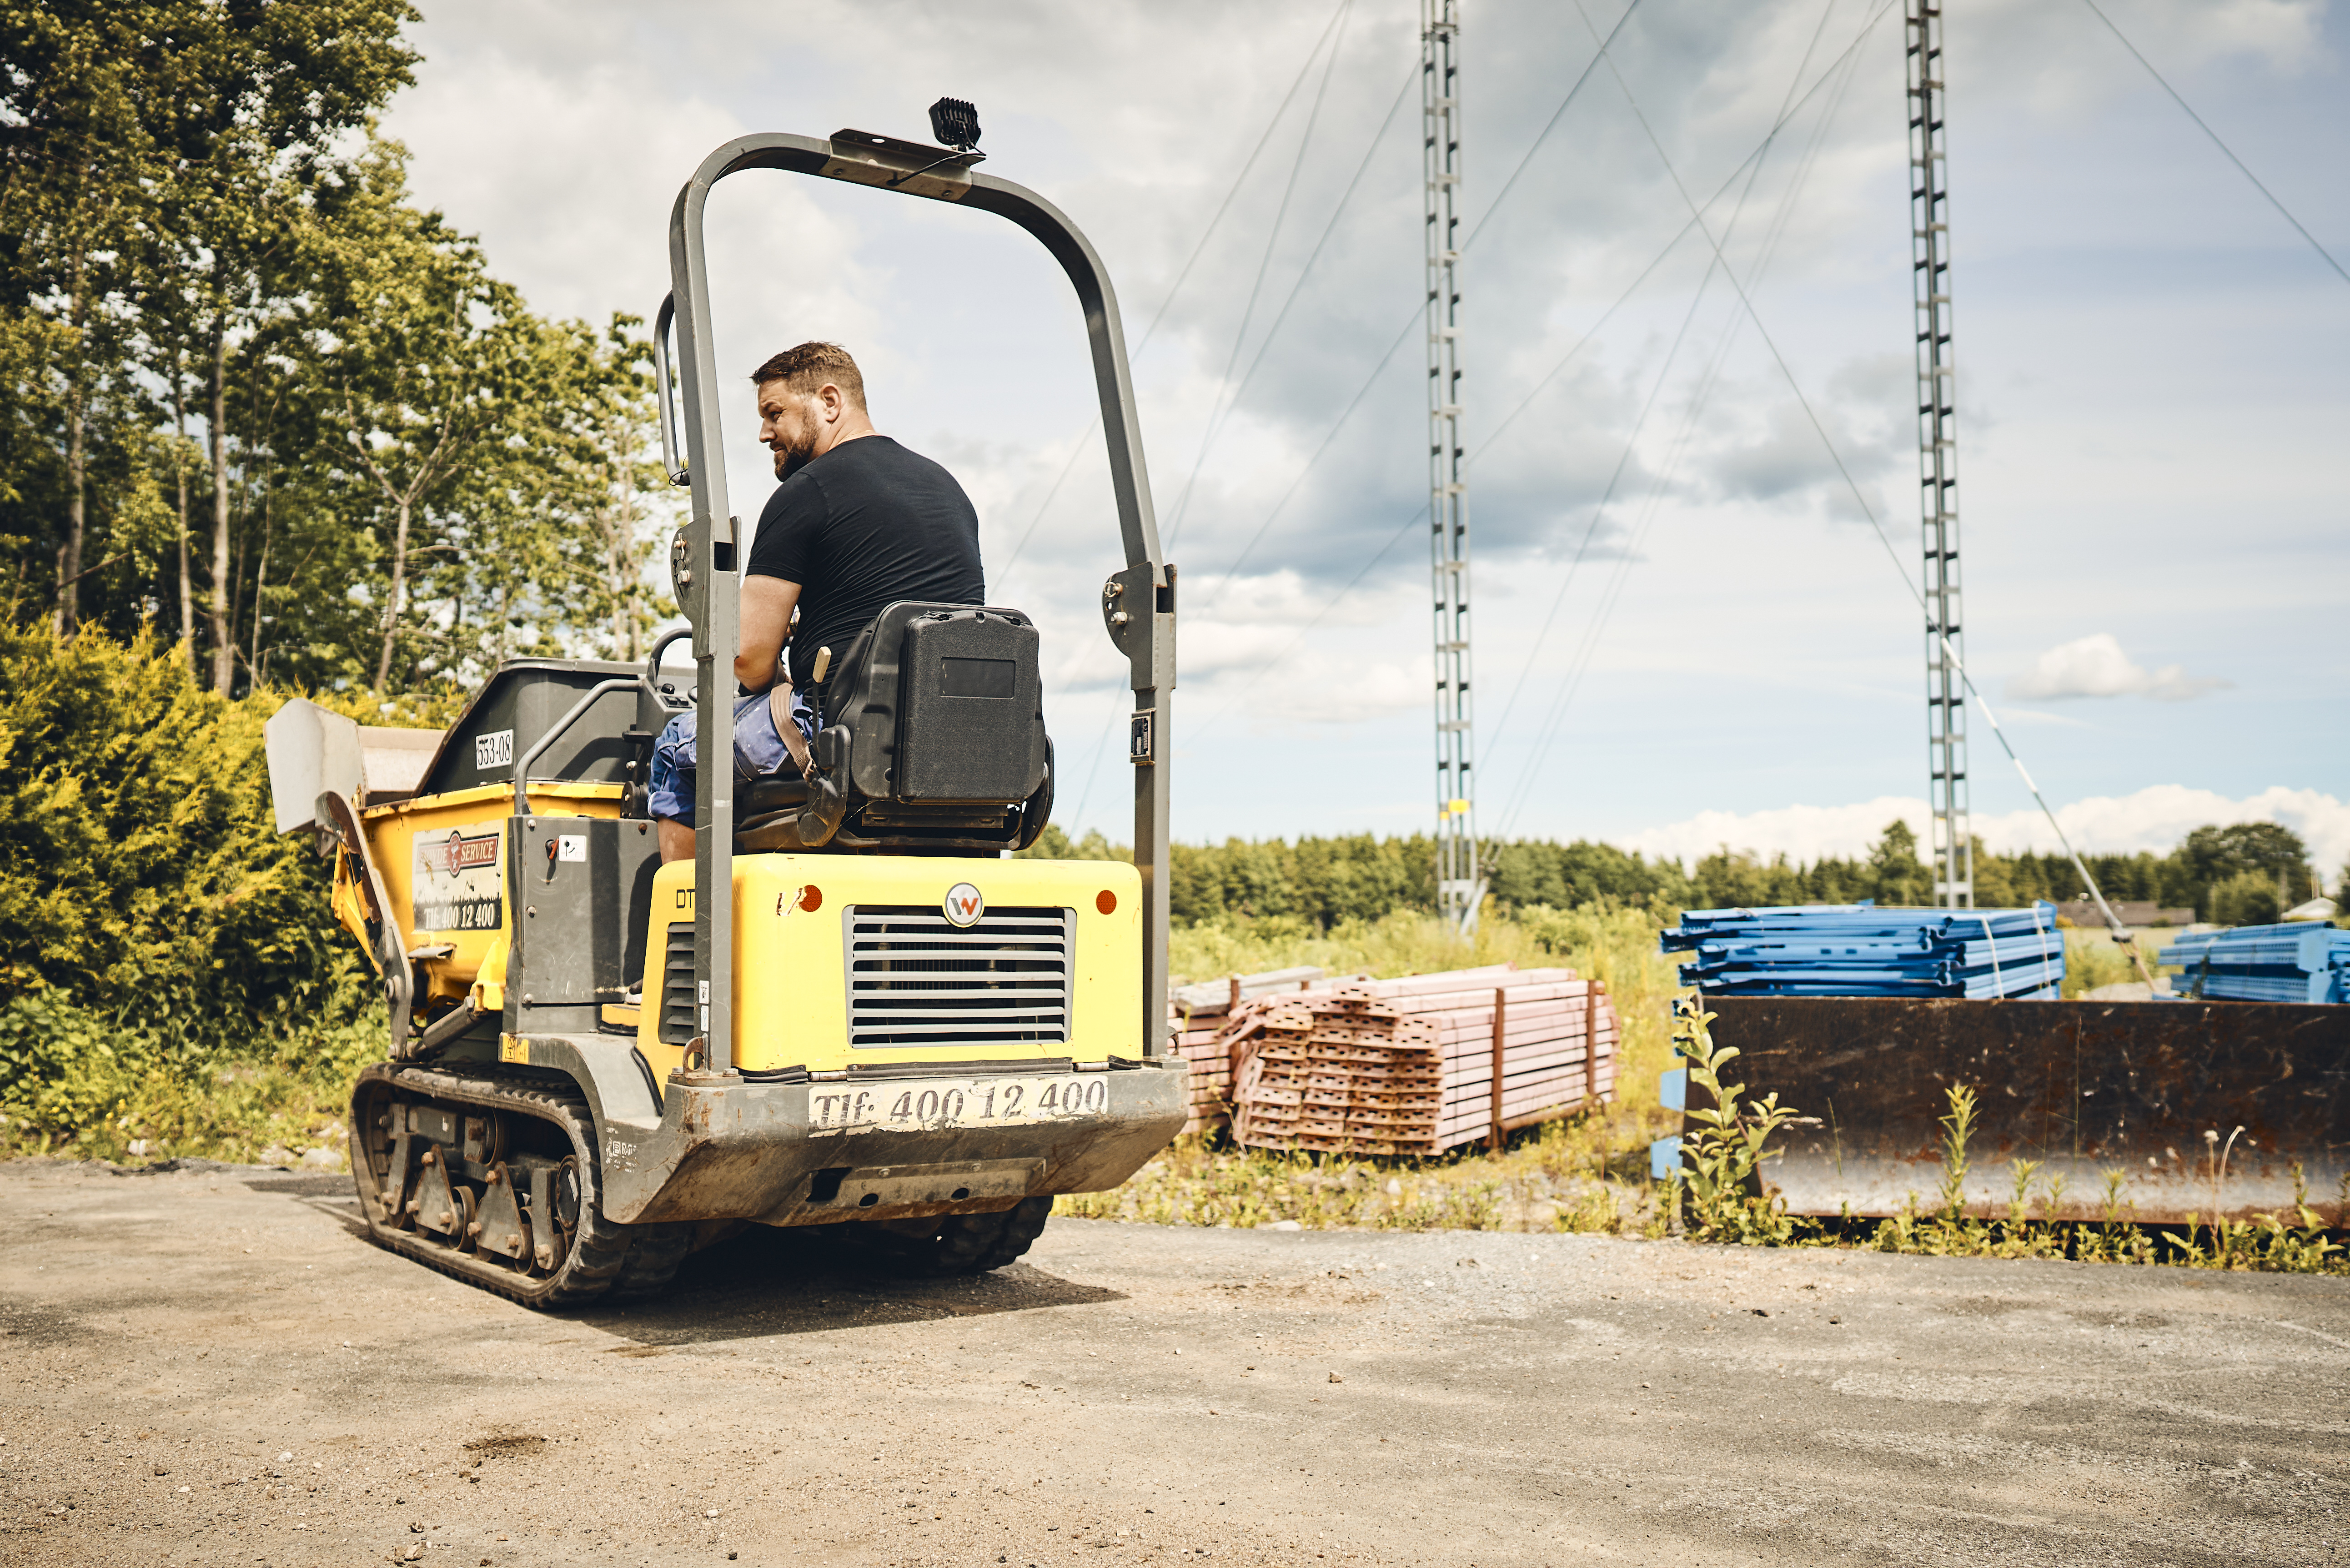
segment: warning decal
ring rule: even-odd
[[[494,930],[502,925],[503,888],[499,870],[501,836],[495,831],[470,834],[457,829],[440,838],[421,834],[413,842],[412,930],[419,932]]]

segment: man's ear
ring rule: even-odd
[[[822,407],[823,420],[828,424],[837,422],[844,416],[846,406],[846,396],[837,385],[827,383],[819,388],[817,396]]]

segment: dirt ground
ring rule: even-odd
[[[45,1564],[795,1564],[1337,1563],[2338,1563],[2350,1557],[2350,1283],[2335,1280],[1717,1249],[1567,1236],[1198,1231],[1055,1220],[1027,1262],[983,1280],[909,1285],[855,1272],[813,1233],[753,1233],[690,1260],[672,1296],[652,1305],[539,1316],[378,1251],[360,1238],[346,1179],[233,1168],[150,1175],[28,1161],[0,1169],[0,1562]]]

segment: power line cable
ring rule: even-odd
[[[1538,724],[1526,763],[1497,823],[1497,836],[1504,836],[1520,813],[1597,644],[1598,636],[1621,595],[1621,587],[1661,506],[1664,492],[1678,471],[1699,419],[1726,364],[1739,323],[1734,319],[1714,350],[1639,511],[1623,555],[1602,594],[1598,613],[1586,629],[1555,697]],[[1841,74],[1841,81],[1814,130],[1765,234],[1752,274],[1757,279],[1769,264],[1852,79],[1859,58],[1856,47],[1889,6],[1882,6],[1821,79]],[[1607,502],[1604,496],[1524,661],[1488,749],[1495,747],[1589,547]],[[1838,0],[1828,0],[1794,76],[1772,132],[1761,151],[1765,156],[1773,140],[1790,119],[1796,93]],[[1763,157],[1758,156],[1725,228],[1725,239],[1735,231],[1762,171]],[[1710,262],[1680,329],[1685,334],[1702,305],[1719,264]],[[1648,416],[1645,408],[1626,445],[1627,460]]]
[[[1485,745],[1489,753],[1495,753],[1534,664],[1599,528],[1684,339],[1700,312],[1716,266],[1710,261],[1659,371],[1658,379],[1627,436],[1620,457],[1524,659],[1496,723],[1487,732]],[[1734,232],[1780,129],[1786,123],[1786,117],[1837,0],[1828,0],[1790,82],[1777,117],[1757,156],[1750,161],[1751,171],[1727,224],[1726,233]],[[1586,11],[1582,19],[1596,39]]]
[[[1241,553],[1217,579],[1216,596],[1208,607],[1219,605],[1258,545],[1363,401],[1420,317],[1417,311],[1392,341],[1344,410],[1245,545]]]
[[[1696,220],[1691,219],[1685,223],[1608,307],[1529,391],[1480,443],[1468,458],[1466,466],[1471,466],[1487,451],[1578,353],[1591,342],[1598,332],[1670,255],[1682,239],[1698,227]],[[1759,161],[1769,147],[1771,140],[1832,76],[1837,67],[1848,60],[1874,22],[1889,7],[1890,0],[1880,0],[1878,10],[1856,39],[1822,75],[1812,89],[1792,105],[1783,105],[1781,116],[1762,142],[1737,167],[1708,202],[1709,207],[1726,193],[1751,164],[1759,168]],[[1295,494],[1314,466],[1327,451],[1339,428],[1334,425],[1286,489],[1274,509],[1253,535],[1239,558],[1219,576],[1219,597],[1229,587],[1239,569],[1261,541],[1272,523]],[[1350,400],[1346,414],[1342,414],[1339,426],[1358,405],[1373,382],[1421,316],[1421,306],[1416,304],[1399,329],[1397,337]]]
[[[1373,136],[1331,215],[1309,253],[1282,305],[1259,345],[1257,352],[1222,410],[1227,418],[1245,392],[1300,293],[1305,281],[1351,202],[1389,128],[1419,74],[1416,62],[1407,75],[1388,109]],[[1402,341],[1400,333],[1341,415],[1338,421],[1326,435],[1321,448],[1317,448],[1315,459],[1318,457],[1345,424]],[[1108,735],[1114,732],[1120,714],[1114,710],[1105,729],[1105,740],[1096,752],[1096,763],[1086,788],[1077,800],[1079,811],[1089,801],[1090,792]],[[1290,494],[1296,490],[1315,460],[1310,458],[1305,469],[1301,471],[1271,515],[1277,515]],[[1082,656],[1072,666],[1068,680],[1063,687],[1064,691],[1073,686],[1086,662]],[[1184,519],[1179,514],[1165,538],[1166,545],[1171,546]],[[1203,439],[1201,452],[1202,459],[1213,437],[1213,431]],[[1234,350],[1235,359],[1245,334],[1245,317],[1242,336],[1235,340]],[[1184,493],[1187,498],[1191,493],[1191,483],[1187,482]],[[1305,145],[1301,143],[1300,162],[1304,158]],[[1199,469],[1195,466],[1191,478],[1196,479]],[[1260,526],[1259,535],[1271,520],[1269,515],[1266,524]],[[1220,431],[1222,425],[1220,421],[1213,429]],[[1328,81],[1326,70],[1325,87]],[[1403,330],[1408,333],[1409,322]]]
[[[1690,218],[1617,299],[1534,385],[1482,441],[1468,461],[1471,465],[1514,422],[1638,288],[1669,255],[1682,239],[1700,226],[1697,218]],[[1858,48],[1890,8],[1891,0],[1882,0],[1852,41],[1794,104],[1783,111],[1761,143],[1734,168],[1704,205],[1710,210],[1766,151],[1776,135],[1842,67],[1856,57]]]
[[[1321,54],[1323,46],[1354,0],[1340,0],[1296,75],[1195,244],[1140,337],[1129,351],[1137,356],[1154,336],[1263,151]],[[1006,562],[999,585],[1008,577],[1080,454],[1087,449],[1085,438],[1099,424],[1097,410],[1074,440],[1071,453]]]
[[[1874,525],[1876,522],[1874,510],[1868,506],[1835,447],[1770,334],[1762,325],[1746,290],[1729,264],[1721,243],[1703,223],[1701,211],[1688,192],[1668,153],[1603,44],[1601,52],[1617,84],[1676,189],[1691,213],[1691,219],[1704,234],[1721,270],[1738,295],[1748,318],[1752,320],[1838,470]],[[1557,732],[1556,720],[1563,711],[1564,701],[1579,680],[1579,670],[1575,680],[1564,686],[1539,732],[1540,739],[1529,760],[1523,778],[1536,773]],[[1606,596],[1606,603],[1611,607],[1625,572],[1619,569]],[[1587,631],[1584,647],[1593,648],[1595,632]],[[1909,586],[1909,591],[1924,603],[1914,586]],[[1906,570],[1903,574],[1904,586],[1908,586]]]
[[[1856,483],[1789,365],[1709,229],[1706,234],[1749,319],[1766,346],[1842,478],[1877,537],[1904,587],[1923,614],[1930,614],[1922,590],[1913,582],[1876,512]],[[2144,961],[2064,829],[1946,634],[1937,631],[1937,640],[1970,696],[1973,697],[1997,739],[2097,903],[2117,941],[2128,947],[2143,976],[2153,981]],[[1695,216],[1700,213],[1637,100],[1610,57],[1608,68],[1676,188]]]
[[[1485,438],[1468,460],[1471,465],[1496,443],[1503,431],[1523,413],[1550,383],[1581,350],[1590,343],[1596,332],[1608,322],[1669,257],[1689,234],[1700,228],[1700,221],[1693,216],[1684,223],[1607,308],[1595,320],[1591,328],[1583,335],[1503,419]],[[1762,155],[1769,144],[1770,137],[1776,135],[1793,114],[1800,112],[1810,100],[1835,75],[1835,71],[1852,58],[1875,25],[1890,8],[1891,0],[1880,0],[1877,7],[1852,41],[1822,73],[1772,129],[1763,142],[1760,144],[1733,168],[1705,205],[1710,207],[1726,194],[1752,163]],[[1367,564],[1364,570],[1359,572],[1337,591],[1307,625],[1307,629],[1318,625],[1337,604],[1362,581],[1368,569]],[[1387,354],[1357,389],[1349,404],[1349,412],[1359,404],[1370,383],[1391,357],[1397,346],[1391,345]],[[1337,428],[1334,426],[1333,430],[1324,440],[1291,487],[1293,493],[1305,473],[1328,451]],[[1399,332],[1399,341],[1420,317],[1422,306],[1417,300]],[[1229,701],[1200,727],[1204,730],[1231,709],[1232,703]],[[1304,635],[1301,631],[1300,637],[1292,640],[1274,662],[1295,647]],[[1373,565],[1393,547],[1393,539],[1373,559]],[[1261,667],[1258,676],[1252,677],[1250,683],[1252,687],[1264,671]],[[1424,504],[1414,519],[1426,515]],[[1489,207],[1487,216],[1491,216],[1492,209]],[[1619,17],[1618,29],[1623,22]],[[1341,415],[1341,423],[1347,416]],[[1611,29],[1610,39],[1615,35]],[[1582,78],[1578,78],[1578,88]]]
[[[1208,452],[1228,407],[1222,389],[1231,384],[1298,183],[1343,41],[1344,25],[1342,20],[1339,38],[1333,44],[1305,125],[1289,175],[1266,236],[1265,246],[1242,315],[1226,366],[1218,381],[1219,395],[1203,427],[1200,449],[1171,513],[1167,533],[1170,541],[1179,533]],[[1352,0],[1344,0],[1349,13]]]
[[[1180,533],[1190,498],[1209,449],[1255,375],[1312,271],[1352,200],[1419,71],[1416,62],[1405,78],[1342,195],[1311,249],[1240,381],[1218,410],[1211,410],[1211,422],[1203,435],[1201,450],[1187,480],[1164,542],[1170,546]],[[1419,313],[1415,310],[1321,442],[1252,539],[1250,548],[1278,514],[1361,402],[1402,341]],[[1114,709],[1106,726],[1086,788],[1079,795],[1076,810],[1080,813],[1089,801],[1091,789],[1098,772],[1100,759],[1121,714]],[[1246,328],[1254,306],[1257,291],[1253,287],[1249,310],[1245,312],[1224,377],[1228,381],[1245,339]],[[1301,140],[1297,161],[1293,167],[1290,186],[1294,189],[1297,168],[1301,167],[1310,140],[1312,122],[1310,116],[1305,139]],[[1074,685],[1086,661],[1082,654],[1073,666],[1063,692]],[[1261,264],[1257,282],[1260,288],[1274,249],[1270,237],[1264,258]],[[1315,113],[1318,115],[1322,91],[1326,89],[1330,69],[1326,66],[1321,90],[1317,88]],[[1280,213],[1285,214],[1290,194],[1285,191]],[[1275,223],[1276,238],[1282,217],[1277,214]],[[1335,66],[1336,48],[1333,48],[1330,65]],[[1228,571],[1223,583],[1228,586],[1230,575]]]
[[[1387,133],[1419,75],[1419,68],[1416,63],[1401,86],[1386,116],[1374,134],[1363,158],[1294,282],[1288,294],[1259,345],[1248,369],[1232,393],[1229,402],[1225,405],[1223,418],[1218,421],[1215,433],[1219,434],[1254,379],[1291,309],[1303,292],[1304,286],[1343,216]],[[1387,356],[1383,356],[1380,364],[1370,375],[1373,379],[1384,366]],[[1355,400],[1359,401],[1363,390],[1357,390]],[[1403,330],[1407,335],[1410,327],[1408,321]],[[1295,492],[1296,485],[1294,481],[1290,491]],[[1173,535],[1170,532],[1169,542],[1171,545]],[[1285,504],[1287,497],[1286,492],[1282,502]],[[1237,564],[1226,573],[1237,569]],[[1207,448],[1203,442],[1202,457]],[[1399,336],[1397,347],[1403,339]],[[1395,351],[1391,346],[1388,356]]]
[[[1561,682],[1561,688],[1546,713],[1500,825],[1503,836],[1514,826],[1540,774],[1540,767],[1592,662],[1645,540],[1661,511],[1664,495],[1683,458],[1699,419],[1723,370],[1743,317],[1732,320],[1707,369],[1662,466],[1644,500],[1631,535]],[[1796,198],[1806,181],[1827,130],[1857,71],[1855,56],[1814,133],[1749,279],[1757,282],[1766,267]]]
[[[1464,256],[1507,197],[1519,178],[1561,119],[1599,63],[1600,55],[1596,53],[1572,85],[1495,194],[1461,247]],[[1615,39],[1639,7],[1642,0],[1631,0],[1600,45],[1602,52]]]
[[[1637,450],[1638,441],[1669,379],[1671,368],[1701,306],[1715,267],[1710,263],[1660,365],[1656,379],[1643,403],[1581,539],[1495,724],[1487,732],[1484,744],[1489,755],[1498,750],[1499,741],[1556,616],[1606,517],[1607,510]]]
[[[1487,208],[1461,247],[1464,256],[1475,242],[1478,234],[1482,233],[1486,223],[1503,202],[1519,176],[1527,166],[1548,136],[1560,121],[1564,114],[1575,99],[1597,63],[1597,57],[1596,54],[1555,108],[1542,130],[1529,145],[1510,175]],[[1229,586],[1240,565],[1254,548],[1271,524],[1274,518],[1294,494],[1305,475],[1328,448],[1332,438],[1336,436],[1337,426],[1334,428],[1322,442],[1276,504],[1274,514],[1268,515],[1253,535],[1239,559],[1220,576],[1219,595]],[[1424,306],[1422,303],[1417,302],[1399,330],[1397,343],[1391,346],[1349,402],[1347,409],[1348,415],[1360,402],[1371,382],[1385,367],[1404,337],[1409,334],[1414,322],[1419,320]],[[1607,36],[1611,39],[1619,32],[1638,7],[1642,0],[1632,0]],[[1413,79],[1419,76],[1419,67],[1415,66],[1397,100],[1397,105],[1399,106]],[[1240,393],[1235,391],[1232,402],[1237,403]],[[1390,120],[1396,111],[1396,108],[1391,107],[1389,113]],[[1326,242],[1329,234],[1326,228],[1323,237]],[[1298,282],[1302,285],[1305,276],[1302,272]],[[1253,376],[1255,366],[1252,364],[1250,375]],[[1272,333],[1268,333],[1266,344],[1270,343]],[[1384,135],[1385,126],[1383,122],[1380,134]],[[1317,242],[1316,250],[1318,254],[1321,242]],[[1203,443],[1201,457],[1205,456],[1205,447]],[[1358,181],[1361,171],[1358,168],[1357,177]],[[1287,306],[1285,303],[1283,310],[1285,316]],[[1260,362],[1263,356],[1262,347],[1259,356]],[[1340,423],[1343,424],[1346,416],[1342,415]],[[1354,189],[1350,182],[1349,192]],[[1374,149],[1378,140],[1375,136]],[[1366,165],[1369,157],[1367,153]],[[1333,224],[1336,222],[1334,214]],[[1651,271],[1655,264],[1651,264]]]
[[[1334,44],[1298,146],[1298,151],[1267,239],[1266,246],[1234,339],[1232,351],[1220,383],[1229,381],[1245,343],[1247,331],[1306,154],[1310,148],[1313,130],[1336,60],[1337,47]],[[1204,464],[1205,458],[1221,426],[1219,412],[1231,407],[1220,401],[1219,406],[1211,406],[1209,422],[1203,429],[1201,445],[1174,509],[1163,544],[1170,546],[1180,534],[1188,503]],[[1073,816],[1081,816],[1098,775],[1101,761],[1107,749],[1109,737],[1115,731],[1119,713],[1113,710],[1102,739],[1095,749],[1095,757],[1085,788],[1080,794]],[[1073,686],[1082,670],[1086,659],[1081,653],[1063,688],[1064,695]],[[1341,417],[1340,423],[1354,410],[1352,404]],[[1341,11],[1351,5],[1351,0],[1344,0]],[[1238,395],[1235,390],[1232,400],[1236,403]],[[1285,302],[1282,311],[1285,314],[1287,306]],[[1348,194],[1354,188],[1350,182]]]
[[[1357,572],[1272,659],[1261,661],[1253,676],[1199,727],[1201,733],[1224,716],[1257,682],[1301,643],[1419,523],[1429,514],[1425,503]]]
[[[2137,47],[2094,0],[2082,1],[2202,132],[2345,282],[2350,282],[2350,273],[2282,202]]]

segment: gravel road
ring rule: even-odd
[[[223,1168],[155,1174],[23,1161],[0,1170],[0,1563],[48,1564],[816,1565],[1193,1563],[1224,1564],[2338,1563],[2350,1559],[2350,1282],[2139,1269],[1712,1249],[1570,1236],[1194,1231],[1055,1220],[1024,1263],[982,1280],[911,1285],[858,1273],[812,1233],[751,1233],[691,1259],[672,1296],[650,1305],[539,1316],[380,1252],[360,1238],[347,1179]]]

